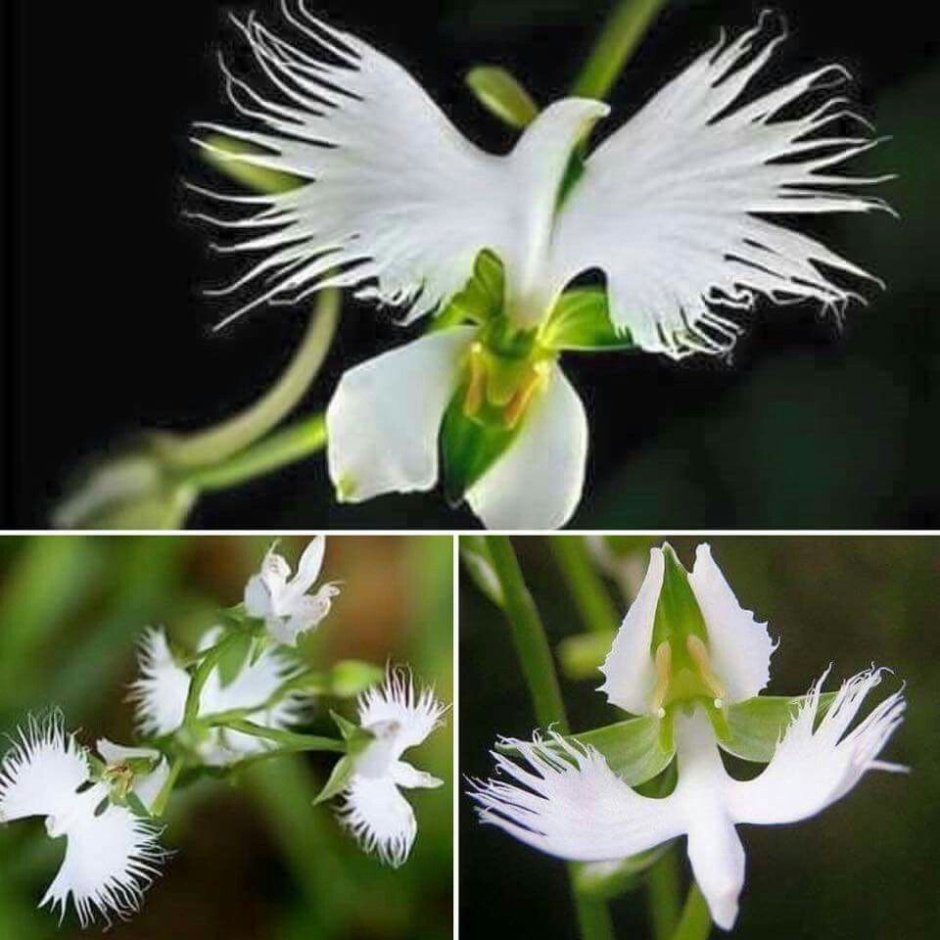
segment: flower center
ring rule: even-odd
[[[653,712],[661,718],[665,717],[667,707],[676,703],[705,699],[716,709],[722,709],[725,692],[723,686],[713,670],[707,645],[700,637],[691,634],[685,636],[682,650],[678,656],[673,653],[673,641],[665,640],[657,646],[654,656],[656,678],[651,705]]]

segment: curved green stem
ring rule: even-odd
[[[176,756],[170,766],[170,771],[167,778],[154,801],[151,808],[151,815],[158,818],[162,816],[165,810],[167,803],[181,772],[185,765],[185,759],[181,756]]]
[[[680,889],[678,864],[674,848],[669,848],[650,868],[647,880],[650,919],[654,940],[668,940],[677,926],[680,917],[679,894]]]
[[[572,88],[573,96],[599,99],[604,99],[642,37],[664,4],[666,0],[621,0],[611,13],[589,57]]]
[[[209,429],[191,434],[162,433],[151,436],[152,444],[157,454],[168,466],[176,468],[192,468],[214,465],[240,452],[275,428],[288,413],[295,408],[316,377],[330,348],[336,329],[340,308],[338,291],[328,290],[321,293],[305,334],[291,362],[277,381],[257,402],[232,417]]]
[[[599,576],[586,550],[582,536],[559,536],[549,540],[557,563],[573,599],[588,630],[607,636],[616,628],[619,618],[612,600],[602,580]]]
[[[712,923],[706,903],[697,884],[693,882],[691,887],[679,922],[675,930],[672,934],[671,940],[705,940],[710,936]]]
[[[236,642],[240,642],[243,638],[243,634],[234,630],[214,646],[205,651],[197,665],[190,683],[185,704],[182,726],[190,730],[197,723],[201,694],[203,689],[212,671],[218,664],[225,652]]]
[[[494,570],[499,582],[504,603],[502,607],[510,627],[517,653],[529,690],[538,723],[544,727],[554,725],[563,733],[568,733],[568,722],[549,646],[540,615],[525,582],[510,540],[504,536],[488,536],[487,542]],[[573,865],[568,863],[568,872],[581,940],[613,940],[613,929],[606,903],[602,900],[586,897],[576,888]]]
[[[199,469],[185,475],[182,481],[200,491],[211,491],[227,489],[267,474],[317,453],[325,447],[327,438],[325,416],[318,413],[307,417],[271,435],[264,440],[218,465]]]
[[[279,745],[278,752],[324,751],[345,753],[347,749],[344,741],[318,736],[301,734],[262,726],[246,720],[234,720],[230,721],[220,720],[221,716],[213,716],[206,721],[210,726],[223,728],[271,741]]]

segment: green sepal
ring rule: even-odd
[[[557,650],[560,666],[566,678],[576,681],[594,678],[606,658],[616,635],[614,631],[594,632],[577,634],[567,637],[558,644]]]
[[[669,735],[664,735],[661,720],[654,716],[641,716],[572,736],[580,743],[594,747],[604,756],[611,769],[630,786],[636,786],[654,778],[669,765],[675,754],[674,746],[666,746]]]
[[[220,644],[224,642],[224,646],[218,659],[216,667],[222,687],[230,685],[237,677],[250,659],[255,643],[255,638],[251,633],[238,631],[220,640]]]
[[[443,420],[439,439],[441,448],[445,497],[453,505],[459,504],[469,489],[484,475],[515,439],[522,421],[511,429],[498,420],[485,421],[465,415],[463,406],[466,390],[463,385],[450,404]]]
[[[128,808],[137,816],[144,818],[150,818],[152,814],[133,791],[130,791],[125,794],[123,801]]]
[[[352,759],[345,755],[335,764],[327,781],[323,788],[313,800],[314,805],[328,801],[341,793],[348,786],[349,782],[355,771]]]
[[[504,598],[502,588],[493,566],[486,537],[471,535],[460,537],[460,553],[465,569],[479,590],[493,603],[499,607],[504,607]]]
[[[575,887],[579,893],[600,900],[610,900],[625,892],[636,889],[644,883],[643,874],[670,849],[672,842],[666,842],[653,848],[626,858],[609,862],[576,863],[573,867]]]
[[[556,350],[598,351],[631,349],[636,346],[628,331],[618,331],[610,319],[606,289],[597,287],[587,287],[568,290],[560,297],[539,336],[539,342],[546,347]]]
[[[524,129],[538,116],[539,110],[531,95],[517,79],[505,68],[493,66],[478,66],[469,71],[465,79],[467,85],[481,104],[491,113],[511,127],[517,129]]]
[[[479,252],[475,260],[471,277],[463,289],[453,296],[447,305],[432,322],[430,330],[440,330],[468,320],[481,325],[499,316],[503,311],[505,282],[504,269],[501,261],[491,250],[485,249]]]
[[[651,646],[652,653],[664,642],[669,642],[672,647],[674,672],[685,664],[695,671],[695,663],[683,661],[688,658],[685,641],[688,636],[695,636],[707,644],[708,636],[706,624],[697,600],[689,582],[688,573],[679,560],[669,543],[663,545],[664,563],[664,574],[662,587],[654,618]]]
[[[331,709],[330,714],[336,725],[344,741],[349,742],[356,734],[360,730],[359,726],[345,718],[343,716]]]
[[[719,739],[722,748],[730,753],[747,761],[766,763],[772,759],[778,743],[807,697],[758,696],[725,708],[727,733]],[[817,719],[822,717],[830,707],[837,693],[831,692],[820,694]]]

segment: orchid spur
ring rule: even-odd
[[[882,201],[844,190],[879,180],[845,176],[830,170],[878,143],[867,136],[834,131],[839,124],[861,120],[835,95],[810,108],[809,99],[846,77],[840,67],[819,68],[748,100],[744,95],[785,36],[768,32],[764,15],[757,26],[702,53],[624,124],[586,154],[587,135],[611,110],[601,101],[570,96],[539,112],[508,155],[487,154],[463,137],[402,67],[360,40],[313,17],[301,3],[283,3],[283,13],[302,43],[294,46],[251,17],[237,24],[274,96],[225,69],[228,96],[246,125],[202,124],[200,144],[222,162],[290,174],[300,182],[284,193],[233,197],[201,190],[209,199],[237,210],[234,218],[196,213],[211,224],[252,233],[226,248],[262,256],[229,290],[264,284],[232,317],[265,302],[295,302],[325,287],[354,288],[358,297],[404,308],[406,323],[432,313],[438,318],[427,335],[346,371],[327,410],[329,471],[340,500],[359,501],[387,492],[429,490],[442,474],[449,499],[462,500],[491,528],[554,528],[567,522],[580,500],[589,438],[582,402],[558,365],[561,352],[637,348],[670,356],[728,352],[741,328],[736,319],[763,297],[777,303],[808,300],[840,312],[857,293],[840,281],[870,276],[814,239],[779,224],[779,216],[887,209]],[[570,286],[589,270],[602,272],[605,287]],[[238,153],[214,143],[214,133],[239,143]]]
[[[745,877],[745,853],[736,828],[742,824],[780,825],[812,817],[849,792],[869,770],[899,771],[906,768],[879,760],[879,754],[901,721],[906,703],[900,691],[890,694],[853,727],[866,696],[880,683],[883,671],[873,668],[844,681],[836,693],[821,692],[829,669],[813,684],[808,695],[796,699],[764,697],[774,646],[765,626],[740,606],[705,544],[698,548],[694,570],[688,574],[670,549],[653,549],[645,580],[618,633],[603,668],[607,701],[639,717],[570,738],[551,731],[530,741],[501,738],[493,755],[501,776],[471,785],[481,819],[545,853],[580,862],[613,862],[685,836],[693,873],[715,923],[727,931],[734,925]],[[767,766],[754,780],[734,779],[721,763],[721,750]],[[671,793],[657,797],[640,795],[635,787],[659,775],[676,759],[677,781]]]

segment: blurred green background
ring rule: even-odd
[[[747,855],[747,878],[733,937],[790,940],[925,940],[936,936],[940,915],[935,853],[940,829],[940,753],[936,720],[940,707],[940,636],[936,627],[940,587],[940,537],[778,537],[711,537],[714,556],[743,606],[754,610],[780,644],[773,657],[769,694],[801,694],[832,663],[831,685],[875,663],[895,670],[872,696],[874,702],[904,682],[909,703],[906,719],[885,751],[886,759],[910,765],[910,776],[869,773],[847,797],[814,819],[793,826],[740,828]],[[460,797],[460,924],[469,937],[522,934],[548,940],[576,937],[564,865],[477,821],[466,796]],[[534,727],[533,714],[504,619],[464,572],[461,577],[461,692],[460,767],[465,776],[489,776],[493,768],[488,752],[498,734],[528,738]],[[547,538],[518,538],[513,542],[557,656],[559,642],[584,630]],[[598,671],[585,681],[561,680],[573,732],[618,721],[624,715],[595,690],[603,678]],[[648,938],[645,890],[622,895],[611,907],[620,938]],[[649,546],[664,540],[637,537],[622,540],[635,553],[634,580],[645,571]],[[702,538],[668,537],[688,568],[693,564],[695,546]],[[608,582],[618,617],[627,607]],[[680,840],[681,870],[687,874],[684,840]]]
[[[416,764],[446,781],[440,790],[409,793],[420,827],[411,859],[396,872],[362,853],[326,808],[310,806],[332,763],[323,755],[279,758],[254,766],[234,780],[202,780],[172,797],[163,844],[176,852],[148,893],[142,912],[109,933],[116,938],[209,938],[292,940],[395,940],[399,938],[450,938],[452,921],[452,720],[412,753]],[[132,739],[131,709],[123,700],[135,673],[134,647],[145,625],[165,625],[172,638],[191,642],[213,622],[213,611],[239,602],[245,581],[257,567],[272,537],[8,537],[0,538],[0,731],[9,733],[31,712],[58,705],[85,745],[102,735],[123,743]],[[452,701],[452,541],[445,537],[328,537],[322,579],[342,581],[342,593],[316,634],[300,643],[301,654],[319,667],[347,658],[406,663],[446,701]],[[22,940],[79,935],[72,915],[60,931],[51,913],[35,909],[58,865],[64,842],[46,839],[41,818],[0,827],[0,939]],[[350,715],[353,703],[328,702],[316,710],[312,725],[319,733],[334,734],[326,705]],[[278,549],[293,565],[307,540],[303,536],[282,537]]]

